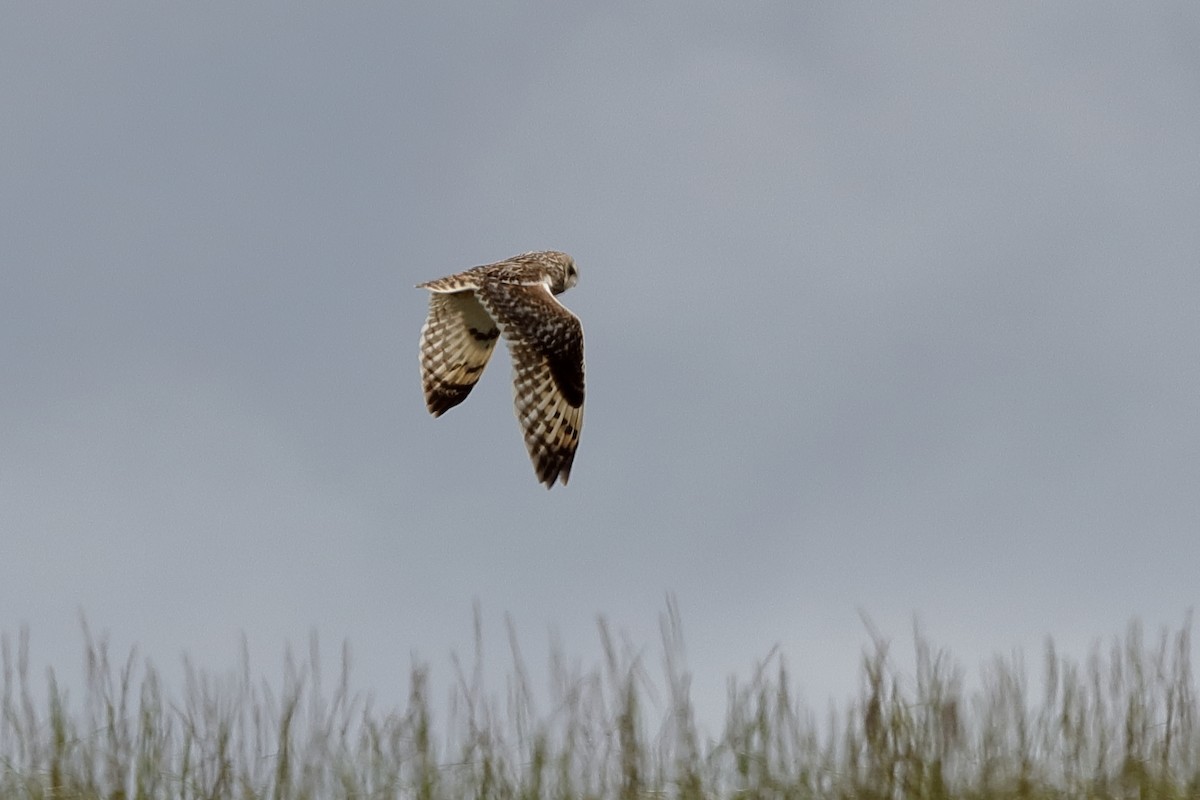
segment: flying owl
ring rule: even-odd
[[[580,320],[555,297],[578,283],[578,272],[570,255],[555,250],[528,253],[417,285],[431,292],[429,312],[421,332],[420,360],[425,400],[430,413],[436,417],[463,401],[479,379],[501,334],[506,340],[513,364],[515,409],[538,480],[551,489],[558,479],[566,486],[581,432],[584,396],[583,332]]]

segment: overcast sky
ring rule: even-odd
[[[242,631],[265,672],[314,628],[329,648],[350,641],[358,686],[401,701],[412,653],[447,674],[450,650],[468,651],[475,598],[501,668],[504,613],[512,614],[528,660],[541,664],[553,629],[570,652],[592,661],[600,613],[652,656],[665,595],[678,595],[699,701],[720,708],[728,674],[744,674],[777,643],[814,706],[853,691],[866,611],[883,631],[905,641],[914,616],[971,670],[994,652],[1036,651],[1048,633],[1070,651],[1141,618],[1149,628],[1178,624],[1200,596],[1200,14],[1193,0],[1151,3],[637,2],[604,3],[142,4],[2,3],[0,74],[0,631],[30,625],[36,659],[65,671],[81,661],[77,615],[168,669],[186,652],[210,669],[233,668]],[[568,488],[538,485],[514,419],[505,351],[466,403],[436,421],[423,408],[416,347],[428,297],[413,284],[527,250],[552,248],[574,255],[582,280],[563,300],[585,323],[588,394],[582,440]]]

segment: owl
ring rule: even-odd
[[[527,253],[417,285],[431,292],[429,311],[420,337],[420,365],[427,408],[435,418],[463,401],[480,378],[498,339],[503,335],[511,355],[515,409],[538,480],[551,489],[558,480],[566,486],[581,432],[584,396],[583,332],[580,320],[557,300],[557,296],[578,283],[578,272],[571,256],[555,250]]]

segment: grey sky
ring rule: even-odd
[[[720,704],[725,680],[780,643],[811,700],[846,694],[864,637],[858,609],[902,639],[912,617],[968,664],[1051,633],[1068,648],[1117,631],[1135,614],[1151,626],[1177,624],[1200,591],[1200,9],[1180,3],[869,4],[865,3],[404,3],[294,8],[291,4],[4,4],[0,44],[0,630],[30,623],[37,655],[57,666],[78,662],[77,612],[168,666],[184,651],[215,669],[231,665],[240,630],[267,668],[314,626],[328,644],[351,640],[359,684],[396,698],[412,651],[443,668],[448,650],[470,645],[470,603],[477,597],[496,643],[511,612],[530,661],[541,662],[551,627],[574,654],[595,653],[594,616],[603,613],[637,643],[653,643],[666,591],[678,593],[698,693]],[[562,299],[585,321],[589,391],[584,435],[569,487],[547,492],[533,478],[512,411],[505,353],[466,404],[434,422],[422,407],[415,348],[427,297],[412,284],[522,251],[547,247],[574,254],[582,282]]]

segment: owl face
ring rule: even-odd
[[[578,271],[572,258],[564,253],[555,252],[547,254],[550,266],[551,283],[550,287],[552,292],[557,295],[578,284]]]

